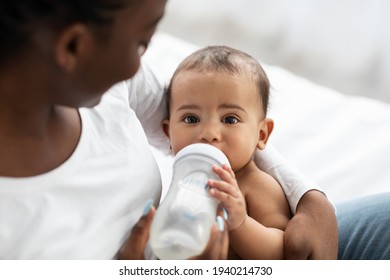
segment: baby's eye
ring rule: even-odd
[[[185,118],[183,119],[185,123],[190,124],[198,123],[199,121],[199,119],[195,116],[185,116],[187,117],[183,117]]]
[[[237,118],[233,116],[227,116],[229,117],[225,117],[223,120],[224,123],[229,124],[235,124],[239,122],[238,118]]]

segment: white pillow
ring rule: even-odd
[[[265,70],[269,76],[273,89],[271,95],[270,111],[269,116],[275,120],[275,129],[270,141],[277,150],[292,164],[323,187],[330,199],[336,202],[364,195],[390,190],[390,105],[369,98],[344,95],[328,88],[317,85],[277,67],[265,66]]]

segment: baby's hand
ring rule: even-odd
[[[238,186],[237,180],[235,179],[235,175],[231,168],[225,164],[221,168],[213,165],[213,171],[220,177],[221,181],[209,179],[208,183],[210,187],[210,194],[215,198],[221,202],[223,207],[227,210],[228,214],[228,222],[227,220],[229,231],[235,230],[240,227],[244,222],[247,216],[246,211],[246,205],[245,200]]]

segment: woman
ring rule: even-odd
[[[0,3],[0,166],[0,258],[17,259],[79,259],[142,258],[154,207],[146,207],[145,215],[137,222],[147,201],[152,198],[156,206],[159,202],[161,186],[158,169],[148,145],[148,140],[154,143],[160,139],[153,127],[162,117],[162,91],[149,71],[144,69],[132,81],[120,82],[134,76],[140,65],[140,59],[164,12],[166,0],[56,0],[21,0]],[[290,258],[335,258],[337,250],[337,228],[333,208],[323,194],[306,186],[287,185],[285,191],[289,199],[295,199],[291,206],[297,213],[286,228],[286,256]],[[226,230],[219,231],[214,227],[209,246],[200,258],[226,258]],[[271,153],[271,158],[263,157],[266,172],[276,157]],[[145,125],[146,137],[140,121]],[[145,257],[151,257],[150,251]]]

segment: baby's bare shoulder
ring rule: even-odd
[[[246,176],[241,178],[238,182],[246,200],[248,215],[260,222],[264,225],[278,228],[283,230],[291,217],[290,208],[288,202],[281,186],[274,178],[260,169],[256,168],[245,174]]]
[[[277,181],[270,175],[260,169],[256,166],[251,166],[245,173],[240,176],[237,176],[237,180],[241,190],[246,193],[257,192],[264,193],[277,191],[282,191],[281,187]]]

